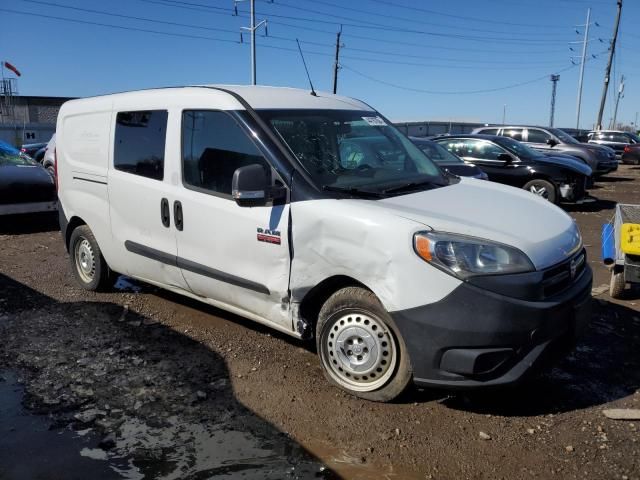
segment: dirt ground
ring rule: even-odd
[[[597,182],[591,193],[600,200],[591,206],[567,208],[581,228],[594,273],[594,310],[591,324],[575,351],[549,372],[515,388],[482,393],[458,394],[413,388],[394,404],[369,403],[344,394],[326,384],[312,345],[278,334],[247,320],[179,296],[122,277],[113,293],[90,294],[76,287],[55,220],[44,217],[0,222],[0,377],[24,389],[23,403],[30,412],[43,414],[53,431],[69,432],[95,439],[83,456],[107,463],[114,478],[343,478],[350,479],[513,478],[640,479],[640,423],[605,419],[602,409],[613,407],[640,408],[640,289],[630,290],[625,300],[613,301],[605,290],[610,276],[599,260],[600,226],[612,217],[615,202],[640,203],[640,167],[621,165],[619,171]],[[0,439],[0,478],[22,478],[18,467],[30,457],[24,451],[7,454]],[[20,429],[2,420],[0,408],[0,437]],[[58,478],[77,478],[71,472]],[[46,457],[46,447],[36,454]]]

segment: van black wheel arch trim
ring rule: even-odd
[[[145,257],[201,275],[250,290],[269,295],[270,291],[266,286],[259,283],[229,274],[195,262],[142,245],[132,241],[126,240],[125,247],[128,251]]]

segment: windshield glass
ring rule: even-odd
[[[29,156],[24,155],[18,150],[3,142],[0,142],[0,166],[29,166],[36,165],[36,162],[28,157]]]
[[[573,137],[562,130],[558,129],[549,129],[550,132],[554,135],[561,141],[564,143],[571,144],[579,144],[580,142]]]
[[[444,185],[448,183],[437,166],[430,160],[408,139],[374,112],[368,111],[333,110],[261,110],[260,114],[286,143],[319,188],[327,189],[364,189],[381,193],[390,188],[409,183],[419,183],[427,189],[431,185]]]
[[[515,154],[520,157],[533,158],[543,156],[543,154],[526,145],[522,143],[507,137],[496,137],[494,141],[511,152]]]
[[[426,156],[437,164],[442,165],[462,164],[465,162],[456,155],[452,153],[442,146],[434,142],[417,140],[413,142],[424,152]]]

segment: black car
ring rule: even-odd
[[[416,137],[409,137],[428,157],[444,170],[458,176],[470,177],[487,180],[488,178],[487,174],[471,162],[467,162],[462,159],[434,141]]]
[[[489,180],[525,189],[546,199],[553,203],[566,202],[580,203],[586,199],[586,186],[592,171],[585,163],[567,158],[556,158],[545,155],[525,145],[510,138],[492,135],[459,135],[439,138],[434,140],[465,160],[476,164],[488,175]]]
[[[473,134],[484,134],[504,136],[526,144],[534,149],[546,154],[553,154],[558,153],[567,154],[577,158],[590,166],[593,171],[594,175],[603,175],[617,170],[618,166],[614,151],[610,148],[600,145],[580,143],[576,139],[560,129],[555,128],[531,126],[501,126],[499,127],[481,127],[474,130]]]
[[[56,211],[57,207],[57,196],[53,177],[49,173],[43,166],[23,154],[12,146],[0,141],[0,215]]]
[[[592,131],[587,134],[588,143],[606,146],[614,149],[617,155],[622,156],[626,146],[634,145],[640,142],[640,138],[632,133],[628,132],[609,130],[601,130],[597,131]]]
[[[42,157],[44,156],[44,149],[48,143],[43,143],[23,144],[20,149],[21,152],[38,161],[42,161],[42,158],[39,159],[35,157],[37,157],[38,152],[42,150]]]

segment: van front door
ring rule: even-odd
[[[187,289],[186,283],[176,262],[177,247],[176,236],[170,204],[173,190],[177,189],[168,182],[172,166],[165,159],[165,146],[167,142],[167,126],[168,112],[164,110],[148,110],[144,111],[121,111],[116,114],[113,148],[113,162],[109,170],[108,183],[112,237],[118,252],[116,265],[111,266],[117,271],[170,288]]]
[[[184,228],[178,232],[178,263],[192,292],[228,309],[288,331],[292,329],[288,300],[288,290],[290,266],[290,254],[288,237],[289,219],[289,204],[254,207],[239,207],[231,196],[232,177],[237,168],[257,163],[271,172],[271,168],[257,146],[230,112],[191,110],[182,112],[182,189],[179,196]]]

